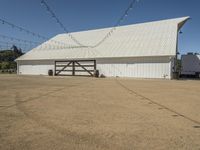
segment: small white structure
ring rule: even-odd
[[[190,75],[200,77],[200,55],[198,54],[189,53],[185,55],[182,55],[181,58],[181,75],[184,76],[184,75],[186,76]]]
[[[74,48],[64,48],[57,45],[49,47],[55,41],[59,41],[71,45],[75,45],[74,41],[66,34],[60,34],[30,51],[16,60],[18,65],[18,74],[43,75],[47,75],[49,69],[54,70],[55,66],[54,62],[60,60],[90,60],[88,59],[96,60],[97,66],[99,73],[109,77],[114,76],[125,77],[148,78],[163,78],[172,79],[172,74],[174,67],[174,61],[176,60],[178,39],[178,34],[180,29],[189,18],[190,17],[183,17],[181,18],[171,19],[125,26],[116,27],[112,35],[97,47],[93,48],[86,47]],[[78,32],[72,33],[73,36],[84,45],[94,45],[102,39],[112,28],[104,28],[106,29],[101,29]]]

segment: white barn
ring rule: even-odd
[[[55,71],[55,61],[86,60],[96,60],[96,67],[99,71],[99,73],[109,77],[117,77],[115,76],[124,77],[147,78],[163,78],[172,79],[173,77],[174,66],[177,54],[178,44],[178,34],[180,29],[189,18],[190,17],[181,17],[183,18],[178,18],[145,23],[123,26],[117,27],[113,34],[100,45],[94,48],[83,47],[77,48],[65,48],[54,45],[56,46],[49,47],[48,45],[52,45],[53,41],[58,41],[72,45],[75,45],[74,41],[66,34],[59,34],[46,42],[33,49],[17,59],[16,58],[18,69],[18,74],[35,75],[47,75],[49,70],[51,69]],[[111,28],[84,31],[72,33],[73,36],[85,45],[94,45],[104,37],[111,29]]]

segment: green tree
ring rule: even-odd
[[[11,49],[12,50],[6,50],[0,51],[0,70],[12,69],[16,69],[17,67],[17,63],[16,65],[15,59],[22,55],[23,55],[22,50],[16,46],[14,44]]]
[[[1,65],[1,69],[3,70],[11,68],[10,67],[10,63],[8,62],[2,62]]]

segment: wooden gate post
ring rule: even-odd
[[[56,65],[57,67],[56,62],[55,60],[54,65],[54,76],[57,76],[56,69]]]
[[[73,60],[72,65],[72,75],[75,76],[75,62]]]
[[[94,60],[94,70],[96,70],[96,60]]]

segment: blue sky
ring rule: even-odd
[[[192,19],[188,21],[182,29],[183,33],[179,37],[179,52],[184,53],[190,51],[196,52],[200,52],[200,0],[140,0],[127,18],[123,23],[123,25],[146,22],[151,21],[163,19],[173,18],[186,16],[190,16]],[[113,26],[122,14],[132,0],[47,0],[49,4],[63,23],[71,32],[76,31],[100,28]],[[58,34],[64,32],[47,13],[40,3],[40,0],[0,0],[0,18],[1,18],[28,29],[34,32],[41,34],[50,38]],[[9,27],[4,24],[0,24],[0,34],[17,37],[18,38],[42,42],[41,40],[28,34],[19,31],[14,28]],[[7,41],[4,39],[0,38],[0,41]]]

